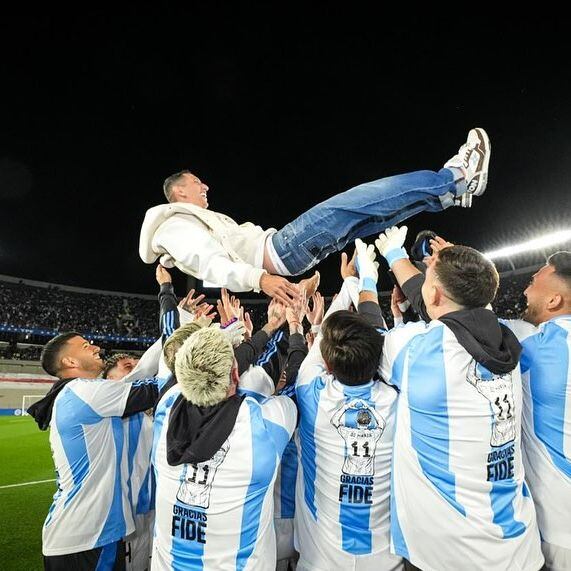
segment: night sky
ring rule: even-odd
[[[4,19],[1,25],[0,232],[0,273],[78,286],[144,293],[155,292],[154,270],[138,258],[139,229],[146,209],[163,201],[162,180],[173,172],[187,167],[210,186],[210,208],[242,221],[280,228],[311,205],[361,182],[410,170],[437,169],[460,147],[470,127],[483,126],[491,136],[492,150],[488,191],[471,209],[452,208],[444,213],[421,215],[409,222],[409,235],[427,227],[452,240],[486,250],[523,240],[551,230],[571,227],[571,100],[570,45],[567,24],[547,21],[474,24],[462,20],[456,25],[408,19],[399,27],[381,15],[364,12],[349,16],[322,5],[321,12],[283,12],[262,5],[252,8],[210,4],[208,8],[107,11],[95,8],[81,14],[31,13]],[[322,264],[325,294],[334,291],[338,256]]]

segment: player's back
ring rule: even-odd
[[[554,318],[542,324],[522,341],[523,350],[521,362],[524,400],[523,433],[524,459],[526,475],[536,506],[539,526],[543,541],[571,552],[571,525],[570,521],[571,505],[571,315]]]
[[[176,384],[163,398],[157,408],[153,452],[153,463],[157,474],[155,539],[153,549],[153,569],[191,569],[218,570],[250,569],[273,570],[276,561],[272,490],[278,464],[295,426],[296,413],[294,403],[287,396],[256,400],[248,395],[241,401],[233,429],[220,448],[206,461],[195,464],[189,463],[170,465],[167,460],[168,449],[171,445],[168,436],[170,417],[175,404],[180,397],[180,388]]]
[[[391,520],[392,543],[397,552],[420,568],[458,569],[463,568],[539,569],[543,563],[533,503],[525,484],[521,445],[522,388],[517,355],[510,362],[507,355],[499,352],[492,358],[492,345],[482,345],[470,336],[471,350],[492,361],[501,357],[512,369],[504,373],[493,373],[475,360],[449,327],[439,320],[427,324],[412,324],[388,333],[385,338],[383,358],[383,376],[398,386],[400,393],[397,409],[397,427],[394,444]],[[486,335],[492,336],[493,314],[489,311]]]
[[[74,379],[65,386],[55,400],[50,427],[50,440],[57,476],[58,489],[43,527],[43,551],[45,555],[58,555],[84,551],[114,543],[133,531],[133,522],[128,498],[127,479],[128,474],[126,455],[124,447],[124,430],[121,415],[124,410],[128,392],[123,384],[100,379]]]
[[[300,552],[299,570],[327,571],[331,569],[397,569],[402,565],[401,559],[389,554],[389,511],[390,471],[393,440],[396,390],[379,381],[372,381],[359,386],[344,385],[323,371],[310,380],[298,381],[296,393],[300,417],[299,427],[296,436],[300,460],[296,490],[296,544]]]

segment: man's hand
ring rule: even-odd
[[[204,317],[211,321],[217,316],[216,311],[213,311],[213,305],[204,302],[199,304],[193,311],[194,315],[194,321],[198,320],[199,318]]]
[[[273,298],[268,307],[268,320],[266,326],[272,332],[276,330],[284,324],[286,320],[285,306],[274,299]]]
[[[247,339],[250,339],[252,337],[254,326],[252,322],[251,317],[249,312],[245,312],[243,306],[240,311],[240,321],[242,321],[244,325],[246,330],[243,336]]]
[[[305,338],[308,349],[308,351],[312,347],[315,340],[315,334],[311,331],[310,331],[305,334]]]
[[[240,317],[240,301],[233,296],[229,296],[228,292],[225,288],[221,288],[221,298],[217,302],[217,308],[220,318],[222,324],[228,323],[232,319]]]
[[[308,320],[311,325],[317,326],[321,324],[323,319],[324,313],[324,308],[325,304],[323,296],[317,291],[311,298],[312,304],[312,309],[310,310],[308,305],[306,316]]]
[[[302,323],[307,309],[307,302],[304,295],[294,301],[292,306],[286,308],[286,318],[290,328],[290,335],[297,332],[302,333],[303,331]]]
[[[391,311],[395,319],[402,319],[402,311],[400,310],[399,303],[403,303],[407,300],[399,286],[394,285],[391,297]]]
[[[429,266],[435,261],[438,254],[440,252],[446,248],[454,246],[454,244],[438,236],[434,237],[436,238],[430,240],[430,246],[432,251],[432,255],[428,257],[427,262],[426,260],[426,265]]]
[[[179,303],[178,307],[187,311],[190,313],[194,313],[205,297],[205,295],[201,294],[194,298],[195,290],[191,289],[188,293]]]
[[[346,253],[344,251],[341,255],[341,266],[340,271],[341,275],[344,280],[348,277],[358,277],[357,269],[355,265],[356,255],[356,250],[355,250],[352,257],[350,262]]]
[[[375,244],[382,256],[386,258],[390,268],[396,260],[409,258],[406,251],[403,247],[407,233],[407,226],[402,226],[399,228],[395,226],[386,229],[384,233],[381,233],[375,242]]]
[[[246,330],[243,322],[238,320],[226,325],[227,326],[220,325],[220,329],[225,335],[231,343],[233,347],[237,347],[243,340]]]
[[[291,306],[296,299],[299,298],[299,292],[296,286],[283,277],[265,273],[260,277],[260,287],[265,294],[287,306]]]
[[[367,246],[361,239],[355,239],[356,253],[356,265],[358,269],[360,284],[360,291],[365,290],[377,292],[376,287],[378,277],[378,262],[374,259],[376,258],[374,246],[371,244]]]
[[[156,268],[156,279],[159,285],[160,286],[166,283],[172,283],[172,278],[169,272],[160,264],[158,264]]]
[[[454,244],[438,236],[434,237],[436,238],[430,240],[430,245],[433,252],[434,253],[439,252],[445,248],[454,246]]]

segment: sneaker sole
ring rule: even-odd
[[[488,170],[491,151],[491,146],[489,138],[484,129],[480,128],[475,128],[470,133],[475,132],[479,141],[479,145],[483,152],[483,162],[478,174],[476,174],[470,182],[468,193],[474,196],[480,196],[485,192],[487,184]],[[474,190],[470,190],[470,187],[475,180],[476,182],[476,186]]]

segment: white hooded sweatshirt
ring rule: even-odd
[[[155,206],[147,211],[143,223],[140,236],[139,251],[141,259],[146,263],[152,264],[160,257],[160,263],[166,267],[175,266],[185,273],[236,292],[260,290],[260,277],[266,272],[263,268],[264,248],[267,237],[277,231],[272,228],[266,230],[249,222],[240,225],[227,216],[188,203],[173,203]]]

